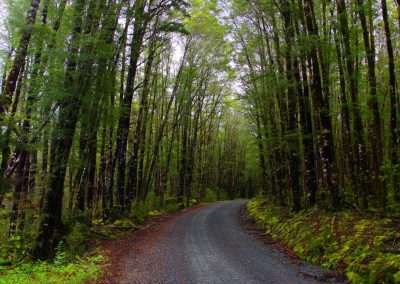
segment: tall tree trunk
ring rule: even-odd
[[[322,85],[321,74],[323,73],[323,69],[321,72],[320,66],[325,66],[319,62],[323,61],[322,52],[318,52],[317,46],[313,42],[310,54],[311,59],[312,83],[312,94],[313,100],[321,126],[321,129],[316,130],[320,141],[319,145],[319,149],[323,172],[323,175],[327,183],[328,189],[332,198],[331,204],[334,209],[340,208],[340,199],[336,181],[334,144],[331,118],[330,116],[329,97],[325,89],[325,97]],[[314,22],[314,9],[312,0],[304,0],[304,10],[307,30],[310,36],[315,38],[319,38],[318,30],[316,22]]]
[[[396,92],[396,86],[395,67],[393,47],[392,43],[390,27],[388,17],[387,5],[386,0],[381,0],[382,10],[382,15],[384,23],[385,34],[386,38],[386,46],[388,54],[389,80],[390,106],[390,146],[389,155],[392,165],[398,165],[398,142],[399,134],[398,136],[397,113],[397,104],[398,104]],[[397,188],[394,193],[394,197],[396,201],[400,201],[400,190]],[[398,185],[398,178],[394,178],[393,183],[395,187]]]
[[[130,63],[128,69],[128,73],[126,86],[122,102],[121,107],[117,131],[117,137],[115,153],[116,161],[118,165],[117,178],[117,204],[122,207],[125,207],[125,177],[126,159],[127,141],[128,137],[131,113],[131,108],[133,97],[135,80],[136,78],[139,58],[142,48],[142,44],[146,26],[147,24],[144,18],[145,0],[140,0],[135,2],[134,13],[135,17],[134,30],[131,42],[131,46]]]
[[[368,69],[368,78],[370,97],[368,104],[373,116],[372,122],[370,123],[369,130],[372,146],[374,177],[374,183],[375,187],[378,191],[378,195],[381,206],[385,207],[386,203],[386,198],[383,193],[384,189],[380,181],[380,170],[382,158],[381,121],[379,109],[379,105],[377,95],[377,84],[375,70],[375,50],[374,45],[371,45],[373,25],[370,32],[368,29],[366,15],[366,8],[362,0],[357,0],[358,12],[361,24]]]
[[[290,175],[290,179],[292,203],[292,210],[297,213],[301,208],[300,198],[301,198],[299,179],[299,146],[297,116],[297,92],[295,88],[296,84],[293,72],[292,41],[294,37],[294,28],[293,19],[291,13],[291,6],[289,0],[281,0],[281,7],[284,23],[284,30],[286,46],[285,59],[286,57],[286,76],[288,87],[287,91],[288,103],[288,125],[287,132],[288,148],[288,152]]]
[[[340,25],[339,26],[344,48],[344,55],[349,84],[349,90],[351,101],[351,110],[353,117],[353,128],[355,136],[355,143],[353,146],[357,177],[354,181],[355,187],[355,200],[358,205],[358,199],[361,189],[362,204],[365,209],[368,205],[368,200],[367,198],[368,194],[367,190],[370,183],[368,171],[369,171],[366,149],[364,138],[364,128],[360,111],[358,96],[357,72],[355,69],[355,65],[352,52],[351,53],[350,37],[348,19],[348,15],[345,0],[336,0],[339,21]]]
[[[283,205],[285,204],[284,197],[284,192],[288,190],[291,186],[285,181],[290,180],[289,171],[287,163],[288,158],[287,155],[287,150],[285,141],[287,133],[286,133],[288,125],[288,112],[287,97],[286,90],[283,90],[281,86],[276,93],[276,99],[278,103],[279,112],[280,120],[281,120],[280,127],[280,137],[278,137],[279,143],[278,141],[277,149],[280,153],[276,154],[278,168],[277,172],[279,184],[280,196],[280,204]],[[273,29],[273,40],[276,52],[276,58],[278,73],[278,81],[283,79],[285,75],[284,69],[281,57],[284,57],[280,54],[281,52],[280,42],[277,25],[275,18],[275,15],[271,15],[271,22]],[[277,124],[271,123],[277,128],[272,131],[278,134]]]
[[[35,22],[40,0],[32,0],[30,6],[26,19],[26,23],[22,33],[16,53],[16,54],[9,72],[4,86],[2,92],[0,99],[0,128],[4,119],[4,115],[8,112],[17,83],[19,74],[25,63],[25,59],[27,55],[28,51],[28,47],[33,33],[33,27]]]
[[[53,137],[57,137],[52,142],[50,153],[51,159],[49,176],[47,190],[45,194],[44,204],[39,227],[39,232],[36,241],[36,245],[34,249],[34,256],[39,259],[46,259],[53,256],[55,246],[56,246],[62,230],[62,222],[61,218],[62,210],[62,203],[64,192],[64,183],[68,160],[71,149],[76,126],[80,110],[82,97],[80,93],[74,87],[76,83],[74,77],[77,66],[77,56],[79,48],[79,37],[82,27],[82,20],[86,0],[75,0],[74,7],[73,25],[71,43],[71,57],[68,59],[65,78],[65,87],[68,93],[60,103],[58,119],[53,131]]]
[[[312,207],[316,204],[317,200],[316,196],[317,192],[317,178],[316,171],[314,142],[313,135],[314,136],[311,109],[311,102],[310,98],[307,68],[306,61],[307,53],[303,53],[300,57],[299,62],[300,60],[301,74],[302,78],[298,75],[297,81],[298,87],[298,93],[299,97],[298,101],[300,110],[300,122],[302,129],[302,138],[304,150],[304,185],[306,197],[306,206]],[[302,0],[298,0],[298,14],[297,18],[300,20],[301,28],[305,30],[306,28],[304,16],[302,13],[303,8]],[[299,25],[295,21],[297,37],[300,35]],[[294,7],[294,0],[293,5]]]
[[[183,55],[180,66],[177,73],[174,84],[172,92],[165,110],[165,114],[162,120],[162,123],[158,131],[155,139],[155,143],[152,155],[153,159],[150,163],[149,170],[149,175],[146,184],[150,184],[150,179],[154,171],[159,154],[160,145],[163,137],[165,133],[165,128],[166,128],[170,112],[172,108],[172,105],[175,101],[175,113],[173,123],[174,127],[175,126],[180,111],[177,108],[177,95],[182,82],[182,76],[183,72],[186,62],[191,41],[191,37],[189,37],[186,42]],[[175,133],[179,131],[178,127],[174,128],[172,134],[172,139],[169,150],[168,154],[167,163],[169,165],[172,149],[172,142],[174,141],[174,137]],[[170,171],[168,170],[166,174]]]
[[[147,59],[144,76],[143,86],[143,90],[141,98],[138,116],[136,123],[134,138],[133,143],[133,148],[132,155],[129,168],[129,174],[127,190],[126,191],[128,200],[124,203],[129,207],[135,195],[136,197],[140,196],[141,188],[138,187],[138,156],[140,147],[142,143],[145,143],[146,122],[146,118],[148,109],[148,98],[150,90],[150,84],[153,65],[155,50],[155,43],[154,38],[151,41],[149,48],[149,55]]]

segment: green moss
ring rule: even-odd
[[[162,212],[161,212],[157,210],[152,210],[154,211],[150,211],[148,214],[148,216],[152,217],[156,217],[166,213]]]
[[[276,206],[264,199],[255,199],[248,203],[248,211],[250,216],[275,239],[278,239],[290,246],[299,257],[312,263],[321,265],[325,268],[338,270],[346,274],[352,283],[400,283],[400,260],[399,247],[400,231],[395,229],[399,224],[388,218],[381,219],[370,216],[360,216],[351,211],[335,213],[321,211],[317,210],[295,214],[290,213],[287,209]]]

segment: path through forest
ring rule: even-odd
[[[249,234],[239,212],[245,201],[234,201],[214,204],[187,210],[187,211],[163,217],[158,224],[135,234],[119,239],[107,242],[104,246],[108,251],[111,261],[110,274],[101,283],[315,283],[313,276],[317,279],[323,277],[323,270],[302,262],[293,262],[286,256],[270,247],[263,244],[256,236]]]

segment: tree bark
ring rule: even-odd
[[[294,37],[294,28],[293,19],[291,13],[291,6],[289,0],[281,0],[281,7],[284,23],[284,29],[286,48],[285,56],[286,60],[286,76],[288,88],[287,87],[288,107],[288,126],[286,136],[287,134],[288,146],[288,155],[289,161],[292,207],[292,211],[297,212],[301,209],[300,197],[301,199],[299,180],[299,146],[297,116],[297,92],[295,88],[296,84],[293,68],[294,61],[292,55],[292,41]]]
[[[322,54],[313,43],[310,54],[311,59],[312,83],[312,94],[313,100],[321,126],[321,129],[317,130],[318,139],[320,140],[319,146],[319,150],[322,166],[323,175],[327,183],[327,186],[332,198],[331,204],[334,209],[338,209],[340,206],[340,199],[337,187],[335,168],[335,160],[334,143],[332,129],[332,124],[330,116],[329,97],[325,90],[325,97],[322,85],[321,75],[323,72],[320,67],[325,65],[320,63],[323,59]],[[309,35],[315,39],[319,38],[318,30],[316,22],[314,22],[314,9],[312,0],[304,0],[304,10],[307,30]]]
[[[43,210],[39,224],[39,231],[33,253],[37,259],[47,259],[52,257],[56,246],[62,231],[62,222],[61,218],[62,210],[62,203],[64,192],[64,183],[67,167],[68,160],[72,145],[72,141],[75,131],[80,111],[82,96],[75,88],[76,83],[74,77],[77,66],[77,56],[80,44],[79,38],[82,28],[82,19],[86,1],[84,0],[75,0],[74,7],[73,25],[71,43],[71,56],[67,62],[65,81],[65,88],[68,93],[64,99],[60,101],[59,114],[53,133],[54,140],[52,142],[50,153],[51,158],[47,190],[45,194]]]
[[[370,27],[371,31],[368,30],[365,7],[363,0],[357,0],[358,12],[359,18],[361,23],[363,38],[368,70],[368,78],[370,98],[369,99],[368,105],[372,113],[373,117],[369,127],[369,133],[371,138],[373,159],[374,179],[374,184],[378,192],[379,199],[381,206],[385,207],[386,201],[383,191],[384,189],[380,181],[380,170],[382,158],[381,122],[378,99],[377,96],[377,85],[375,69],[375,50],[372,37],[372,32],[373,26]]]
[[[22,33],[16,53],[16,54],[4,85],[0,99],[0,128],[4,119],[4,115],[8,112],[9,107],[11,104],[12,98],[16,88],[19,74],[25,63],[25,59],[28,52],[28,48],[33,31],[33,27],[35,22],[40,0],[32,0],[30,6],[26,19],[26,23]]]
[[[386,47],[388,54],[389,80],[390,107],[390,146],[389,155],[391,162],[393,166],[398,164],[398,142],[399,140],[397,120],[397,112],[398,102],[396,92],[396,85],[395,68],[394,55],[391,34],[389,22],[388,17],[387,5],[386,0],[381,0],[382,10],[382,16],[384,23],[384,27],[386,39]],[[395,201],[400,202],[400,191],[397,186],[398,184],[398,178],[395,177],[392,182],[395,187],[397,187],[397,191],[395,188],[394,197]]]
[[[126,86],[120,112],[117,131],[117,137],[115,153],[115,157],[117,160],[118,167],[117,176],[117,204],[122,207],[126,207],[125,200],[126,202],[125,195],[126,195],[125,188],[125,177],[126,159],[127,141],[128,137],[131,113],[131,108],[133,97],[135,80],[136,78],[139,58],[142,48],[142,44],[147,22],[144,18],[145,0],[140,0],[135,2],[135,17],[134,30],[131,42],[131,48],[130,61]]]

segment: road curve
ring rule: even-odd
[[[128,244],[125,252],[114,265],[120,265],[120,273],[104,282],[109,283],[246,283],[315,283],[314,279],[305,277],[302,275],[320,275],[323,271],[308,264],[295,265],[284,255],[263,244],[258,238],[247,233],[244,225],[239,216],[240,208],[247,201],[233,201],[209,205],[195,210],[190,210],[155,226],[143,235],[129,240],[125,240]]]

